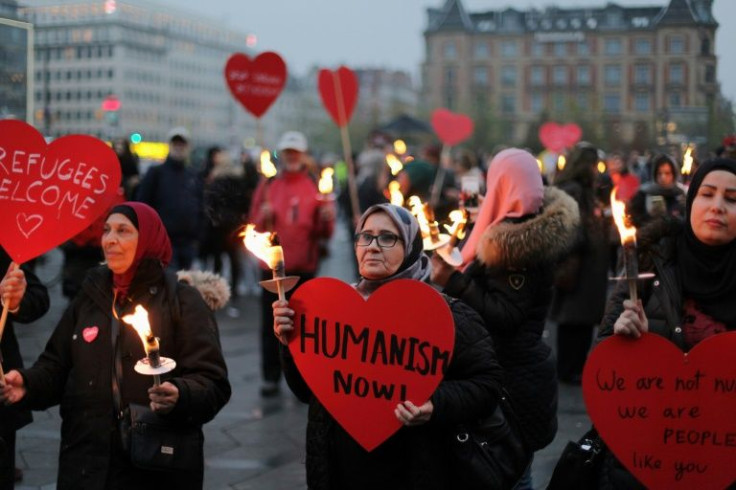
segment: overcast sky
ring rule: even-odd
[[[285,59],[290,72],[301,75],[311,66],[333,67],[343,63],[351,67],[386,67],[410,71],[418,84],[419,66],[424,58],[423,32],[427,23],[426,8],[440,8],[446,0],[163,0],[159,1],[205,15],[228,26],[257,35],[256,52],[275,51]],[[736,100],[736,29],[728,28],[727,19],[736,19],[736,0],[714,0],[714,16],[721,24],[716,35],[716,53],[719,58],[718,78],[727,97]],[[461,0],[467,12],[497,10],[512,6],[518,9],[537,8],[553,5],[562,7],[579,6],[601,7],[607,0]],[[670,0],[616,0],[617,4],[627,6],[664,6]]]

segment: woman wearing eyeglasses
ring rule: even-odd
[[[297,370],[287,348],[281,348],[285,376],[290,387],[299,399],[310,404],[307,432],[307,483],[309,489],[445,489],[458,488],[450,469],[448,428],[462,422],[469,423],[491,413],[498,404],[502,371],[496,359],[492,344],[479,316],[462,302],[448,301],[453,315],[456,331],[452,360],[443,380],[429,400],[406,400],[395,407],[395,416],[405,426],[373,451],[367,452],[346,433],[313,395]],[[355,251],[361,278],[354,288],[365,298],[385,284],[397,279],[429,280],[430,266],[428,257],[423,254],[422,239],[417,221],[407,210],[390,204],[379,204],[369,208],[360,219],[355,237]],[[274,333],[285,346],[293,330],[293,312],[285,301],[274,303]],[[522,470],[527,462],[520,462]]]

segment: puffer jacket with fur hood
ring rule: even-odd
[[[506,372],[505,385],[510,394],[529,445],[534,451],[543,448],[553,440],[557,429],[556,413],[558,394],[555,362],[550,348],[542,339],[546,317],[552,299],[554,267],[569,250],[578,235],[579,211],[575,201],[559,189],[548,187],[545,191],[543,206],[539,213],[505,221],[487,229],[478,244],[476,258],[464,272],[454,272],[445,287],[444,292],[463,301],[479,312],[495,343],[499,359]]]

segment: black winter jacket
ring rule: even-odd
[[[165,475],[133,468],[120,448],[110,379],[114,368],[111,332],[113,293],[111,272],[105,267],[99,267],[89,272],[80,292],[65,312],[41,355],[32,368],[21,371],[27,391],[22,403],[35,410],[43,410],[59,403],[62,420],[61,444],[57,489],[147,488],[202,488],[203,467],[177,475]],[[195,288],[175,281],[157,265],[143,261],[120,315],[129,314],[137,303],[148,309],[152,331],[160,340],[160,356],[172,358],[178,363],[173,371],[162,376],[162,382],[169,381],[179,389],[179,399],[173,411],[163,416],[179,423],[200,426],[213,418],[230,398],[230,388],[214,316]],[[136,362],[145,356],[142,343],[132,327],[120,321],[120,342],[123,378],[120,386],[123,408],[129,403],[149,404],[147,389],[153,384],[151,378],[137,373],[134,369]]]
[[[554,266],[561,256],[568,251],[576,238],[579,215],[575,201],[563,192],[554,188],[546,188],[542,212],[521,221],[508,220],[487,229],[478,244],[476,259],[464,272],[454,271],[443,292],[461,300],[480,313],[494,342],[498,358],[506,373],[504,384],[510,394],[529,446],[535,450],[543,448],[553,440],[557,429],[557,403],[558,399],[556,369],[551,349],[542,339],[547,313],[552,299]]]
[[[402,428],[373,451],[367,452],[344,431],[315,397],[301,376],[287,348],[282,346],[282,362],[286,379],[294,394],[302,401],[309,404],[307,432],[307,482],[309,490],[376,490],[450,490],[454,488],[448,464],[450,432],[458,423],[473,421],[494,411],[499,397],[503,372],[495,357],[492,342],[477,314],[461,302],[451,300],[450,307],[453,315],[456,331],[454,348],[452,359],[444,378],[431,397],[434,408],[430,421],[422,426]],[[412,400],[418,404],[424,401]]]

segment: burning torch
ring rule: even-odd
[[[449,218],[452,222],[451,226],[443,225],[450,235],[449,241],[447,245],[438,249],[440,255],[447,264],[457,267],[462,264],[462,257],[457,245],[465,236],[465,229],[470,215],[466,209],[457,209],[449,213]]]
[[[411,206],[411,211],[418,220],[423,239],[423,247],[425,251],[435,250],[448,244],[450,240],[450,236],[445,234],[440,234],[439,226],[435,220],[433,211],[428,203],[422,203],[418,196],[411,196],[408,201],[409,206]]]
[[[388,190],[390,198],[390,203],[397,206],[403,206],[404,202],[404,197],[400,189],[400,183],[395,180],[388,183]]]
[[[273,278],[269,280],[260,281],[261,286],[268,291],[274,293],[278,294],[279,300],[284,301],[286,292],[290,291],[296,285],[299,280],[299,276],[286,276],[283,250],[279,243],[276,232],[266,233],[255,232],[255,224],[248,224],[242,235],[245,247],[272,270]]]
[[[331,167],[325,167],[321,172],[319,181],[318,182],[318,188],[319,192],[318,199],[320,201],[334,201],[335,197],[333,193],[334,185],[333,179],[334,173],[334,169]]]
[[[122,317],[122,321],[132,326],[136,330],[142,341],[146,357],[138,361],[134,368],[140,374],[153,376],[154,386],[160,386],[160,375],[172,371],[176,366],[176,362],[172,359],[160,356],[160,350],[159,339],[153,335],[150,325],[147,311],[142,305],[137,305],[133,314],[129,314]]]
[[[635,302],[638,300],[637,288],[638,270],[638,266],[636,240],[636,228],[632,226],[626,226],[625,202],[617,200],[617,188],[614,188],[611,194],[611,206],[612,214],[620,235],[623,250],[624,272],[624,279],[628,282],[630,299]]]

